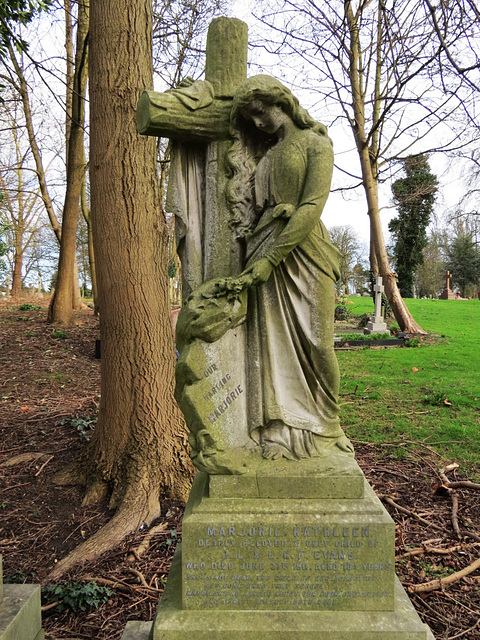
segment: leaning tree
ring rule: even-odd
[[[424,332],[409,312],[398,289],[395,275],[390,265],[382,230],[380,212],[383,207],[379,185],[390,176],[392,163],[411,153],[454,148],[465,127],[465,122],[457,122],[453,115],[459,110],[468,108],[467,101],[471,95],[465,87],[462,76],[449,75],[447,92],[441,84],[438,66],[442,52],[454,42],[469,42],[470,30],[451,13],[445,17],[442,43],[436,36],[435,28],[427,18],[430,10],[421,2],[413,3],[408,0],[395,0],[387,4],[384,0],[329,0],[321,4],[308,0],[272,0],[260,19],[272,29],[275,53],[283,53],[299,61],[301,76],[325,101],[326,110],[332,122],[343,121],[352,135],[359,161],[359,171],[354,183],[363,187],[370,224],[372,270],[383,277],[387,296],[401,330],[413,333]],[[439,134],[431,135],[437,129]]]

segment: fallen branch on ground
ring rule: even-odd
[[[418,547],[410,550],[402,554],[397,556],[397,559],[401,559],[412,556],[422,555],[425,553],[430,553],[440,555],[449,555],[458,551],[463,551],[469,548],[479,546],[479,542],[475,542],[470,544],[459,544],[449,548],[435,547],[430,546],[425,542],[422,547]]]
[[[425,593],[437,590],[443,590],[443,588],[452,584],[460,580],[471,573],[480,568],[480,558],[473,563],[461,570],[450,575],[445,578],[440,578],[424,583],[416,585],[408,585],[408,590],[413,593]]]
[[[391,497],[384,494],[378,494],[378,498],[396,509],[400,512],[410,516],[418,520],[427,526],[438,530],[443,531],[443,527],[434,524],[426,520],[411,510],[401,506],[396,503]]]

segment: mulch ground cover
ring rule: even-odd
[[[47,325],[45,300],[1,300],[0,305],[0,539],[5,581],[49,584],[48,574],[58,560],[107,522],[111,515],[106,504],[81,507],[82,493],[79,487],[58,487],[52,483],[53,474],[75,458],[94,427],[99,400],[100,364],[94,357],[98,326],[90,308],[78,313],[76,326],[59,329]],[[425,446],[382,447],[356,442],[357,460],[396,523],[396,570],[422,619],[429,624],[437,640],[480,640],[480,485],[472,482],[456,467]],[[96,583],[107,601],[99,607],[88,606],[87,599],[75,601],[86,610],[73,611],[65,605],[66,585],[62,584],[44,597],[43,624],[47,639],[120,639],[127,620],[152,620],[167,577],[175,546],[180,537],[183,505],[164,501],[161,518],[148,530],[142,527],[119,548],[69,575],[64,582]],[[26,302],[41,309],[19,309]],[[142,551],[141,543],[148,543],[148,550]]]

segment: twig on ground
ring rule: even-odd
[[[54,455],[52,455],[47,458],[47,459],[41,466],[35,475],[35,477],[38,477],[49,462],[54,459]]]
[[[458,488],[473,489],[480,490],[480,484],[468,481],[452,481],[454,482],[450,482],[446,483],[447,488],[458,489]]]
[[[400,512],[410,516],[418,520],[427,526],[435,529],[443,531],[443,527],[437,525],[426,520],[411,510],[406,508],[399,505],[389,496],[382,494],[378,494],[379,499],[385,502],[396,509]]]
[[[449,481],[445,473],[445,470],[440,470],[439,475],[450,497],[452,503],[451,518],[452,525],[457,538],[461,538],[460,528],[458,522],[458,494],[456,490],[448,487]]]
[[[449,555],[458,551],[463,551],[469,548],[479,546],[478,542],[467,544],[462,543],[449,548],[435,547],[429,546],[427,542],[423,543],[422,547],[418,547],[410,550],[402,554],[397,556],[397,559],[400,559],[412,556],[421,555],[425,553],[429,553],[441,555]]]
[[[454,640],[463,636],[471,632],[477,628],[480,623],[480,617],[475,624],[471,627],[453,636],[450,636],[448,640]]]
[[[480,568],[480,558],[467,567],[444,578],[439,578],[425,583],[414,585],[408,585],[409,592],[418,593],[425,593],[437,590],[443,590],[444,587],[452,584],[460,580],[471,573]]]

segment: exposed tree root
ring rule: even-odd
[[[55,485],[63,486],[64,485],[86,485],[86,475],[84,471],[84,468],[81,457],[59,471],[53,476],[52,481]]]
[[[143,539],[139,545],[131,550],[131,552],[127,558],[127,562],[133,562],[141,558],[146,552],[150,546],[152,538],[158,534],[165,531],[167,528],[167,523],[161,523],[148,531]]]
[[[410,516],[418,520],[428,527],[443,531],[443,527],[437,525],[426,520],[411,510],[406,508],[399,505],[389,496],[382,494],[378,494],[379,499],[380,499],[396,509],[400,512]]]
[[[33,461],[41,459],[41,458],[49,455],[45,453],[39,453],[29,452],[27,453],[20,454],[11,458],[0,464],[0,467],[9,467],[14,466],[18,464],[24,464],[29,463]]]
[[[126,499],[120,508],[110,521],[86,541],[77,547],[67,556],[58,563],[48,576],[50,581],[57,581],[74,567],[80,564],[85,564],[96,559],[102,554],[116,547],[129,535],[135,531],[145,522],[149,524],[160,515],[160,505],[158,500],[141,500],[137,497],[135,501]],[[138,486],[137,496],[144,494]]]

